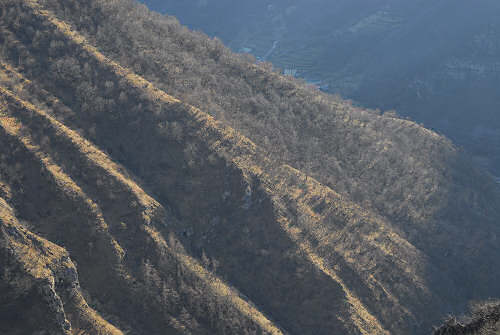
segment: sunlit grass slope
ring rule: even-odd
[[[144,334],[407,334],[427,332],[453,306],[463,307],[469,299],[493,295],[500,290],[494,279],[498,273],[497,243],[498,192],[490,178],[467,165],[464,157],[448,140],[409,121],[360,110],[343,101],[322,94],[230,53],[219,43],[180,27],[174,20],[155,15],[129,1],[88,1],[27,0],[2,2],[0,28],[0,142],[0,195],[14,212],[25,231],[65,248],[78,269],[82,303],[60,309],[68,323],[54,314],[59,326],[75,332],[99,325],[104,330]],[[44,319],[33,318],[29,327],[44,328]]]

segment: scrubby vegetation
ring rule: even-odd
[[[433,256],[440,257],[447,252],[440,248],[445,239],[458,238],[463,232],[461,226],[475,221],[494,226],[498,215],[498,191],[491,179],[473,170],[468,161],[448,140],[411,122],[357,108],[344,101],[323,94],[289,78],[273,73],[268,65],[255,66],[253,60],[232,53],[218,41],[188,30],[172,18],[153,13],[132,1],[80,3],[69,3],[47,0],[43,1],[81,32],[106,55],[148,79],[159,88],[190,104],[194,105],[241,132],[267,151],[277,161],[289,164],[314,177],[324,184],[397,223],[397,228],[413,243],[420,247],[430,248]],[[104,87],[105,81],[79,89],[102,96],[80,103],[81,108],[96,111],[112,108],[119,110],[124,108],[119,101],[118,83],[108,83],[112,89]],[[58,61],[59,68],[68,71],[66,82],[62,77],[59,85],[63,85],[75,75],[71,71],[84,72],[85,64],[71,66],[74,62],[64,58]],[[466,231],[474,239],[480,239],[480,229]],[[447,257],[441,260],[443,266],[451,266]],[[468,185],[474,185],[474,191],[470,193]],[[167,124],[175,131],[177,124]]]
[[[471,298],[500,295],[500,288],[493,279],[498,276],[499,193],[490,177],[475,170],[464,155],[446,139],[407,120],[354,107],[346,101],[323,94],[295,80],[278,75],[268,64],[255,65],[253,59],[232,53],[218,41],[187,30],[173,18],[151,13],[131,0],[102,1],[9,0],[2,3],[0,29],[0,138],[0,193],[16,211],[16,216],[32,231],[66,248],[78,267],[85,300],[99,315],[119,328],[133,333],[240,334],[280,333],[307,334],[407,334],[425,331],[453,305],[462,306]]]
[[[488,168],[496,175],[500,175],[500,120],[495,112],[500,107],[495,89],[499,85],[497,60],[500,53],[500,44],[497,43],[500,27],[497,17],[500,10],[500,5],[497,1],[485,0],[480,7],[468,2],[422,0],[418,3],[387,0],[367,2],[363,0],[345,0],[304,2],[300,0],[274,0],[271,5],[269,1],[257,0],[243,4],[228,0],[206,1],[139,0],[155,10],[173,15],[190,28],[206,32],[211,36],[218,36],[234,50],[246,50],[259,57],[264,57],[280,68],[297,70],[297,74],[315,82],[331,92],[338,92],[366,106],[390,109],[396,108],[398,112],[445,134],[471,152],[484,168]],[[276,47],[269,51],[276,40]]]
[[[477,303],[472,306],[470,315],[462,318],[459,322],[456,317],[451,317],[441,326],[434,331],[434,335],[491,335],[498,334],[500,330],[500,304],[495,301],[491,301],[484,303]]]
[[[321,93],[291,79],[274,74],[266,64],[255,66],[252,59],[232,53],[217,40],[189,31],[173,18],[153,13],[132,1],[108,2],[95,2],[95,6],[89,6],[84,3],[66,3],[55,1],[44,1],[57,9],[57,13],[71,22],[108,56],[143,76],[165,91],[185,102],[198,107],[243,133],[268,151],[274,158],[297,167],[337,190],[348,193],[357,201],[368,204],[389,217],[422,223],[430,220],[441,208],[462,208],[467,199],[459,196],[458,190],[449,190],[449,185],[457,180],[446,175],[446,164],[455,164],[457,152],[449,141],[408,121],[376,115],[373,111],[358,109],[343,101]],[[68,80],[79,77],[85,66],[69,59],[61,59],[53,66],[55,71]],[[88,88],[88,92],[117,92],[113,82]],[[488,189],[489,181],[477,176],[475,182]],[[478,198],[476,206],[484,206],[491,197]],[[98,100],[97,110],[104,109],[106,98]],[[432,181],[442,182],[438,188],[429,186]],[[443,203],[449,194],[453,204]],[[50,44],[57,49],[57,42]]]

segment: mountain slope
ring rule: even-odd
[[[455,318],[450,318],[441,326],[434,331],[433,335],[441,335],[445,334],[456,335],[460,334],[465,335],[490,335],[497,334],[500,329],[500,305],[496,302],[488,302],[484,303],[480,303],[475,305],[470,316],[462,318],[463,320],[459,321]]]
[[[96,9],[83,6],[78,9],[87,13],[94,21],[72,18],[71,11],[59,7],[59,13],[72,20],[83,31],[88,31],[90,39],[103,46],[103,50],[141,73],[162,88],[207,111],[245,134],[281,162],[285,162],[309,174],[330,187],[388,218],[414,243],[419,243],[421,248],[438,248],[431,253],[441,259],[440,266],[447,267],[462,263],[462,257],[449,259],[461,251],[448,252],[440,248],[463,249],[457,245],[442,242],[446,239],[462,239],[464,232],[471,237],[470,248],[477,248],[482,232],[470,222],[494,226],[498,215],[498,190],[490,179],[474,171],[466,158],[448,140],[410,122],[389,117],[380,117],[369,111],[362,110],[314,91],[309,91],[291,80],[276,75],[236,57],[216,41],[207,40],[203,35],[190,33],[178,25],[173,19],[147,13],[144,8],[134,11],[134,3],[124,1],[120,6],[104,3]],[[121,34],[114,35],[115,27],[124,25]],[[471,263],[487,263],[479,259]],[[130,52],[136,49],[141,53]]]
[[[0,81],[2,102],[1,195],[6,200],[21,223],[40,236],[67,249],[78,268],[80,284],[88,304],[103,318],[124,332],[155,334],[159,333],[386,334],[423,333],[454,305],[461,307],[472,297],[494,295],[499,291],[495,279],[498,194],[490,179],[463,163],[463,156],[445,139],[410,122],[359,110],[234,56],[215,41],[187,31],[171,20],[148,12],[129,1],[22,1],[6,1],[2,8]],[[239,92],[251,92],[259,97],[249,110]],[[199,72],[210,78],[201,86],[190,85]],[[215,100],[205,106],[219,121],[186,102],[203,107],[207,98]],[[80,325],[68,317],[74,334]],[[275,120],[263,128],[260,118]],[[170,89],[186,103],[168,94]]]
[[[2,299],[0,300],[2,308],[2,319],[1,326],[2,333],[11,334],[21,334],[20,330],[32,332],[37,331],[40,323],[54,334],[68,334],[72,324],[75,332],[81,327],[94,333],[116,335],[123,333],[105,321],[88,306],[80,290],[75,267],[65,250],[29,232],[19,224],[5,200],[0,198],[0,219],[2,223],[2,264],[5,266],[1,284]],[[65,318],[69,317],[71,323]]]
[[[218,36],[235,51],[249,51],[257,57],[264,58],[282,69],[296,69],[299,75],[366,106],[388,110],[396,109],[399,113],[440,131],[470,151],[479,161],[496,174],[500,174],[499,118],[494,111],[498,109],[499,101],[494,87],[498,86],[499,26],[497,18],[500,12],[498,1],[482,0],[477,4],[466,1],[422,1],[405,2],[390,0],[365,1],[361,0],[309,1],[288,0],[256,1],[246,4],[223,0],[191,1],[143,0],[150,8],[175,16],[190,28],[203,31],[212,36]]]
[[[196,292],[182,292],[187,288],[178,289],[178,295],[166,283],[175,272],[171,267],[178,267],[187,272],[182,279],[196,282],[196,288],[202,287],[218,302],[207,299],[211,304],[234,305],[238,312],[252,319],[263,319],[262,328],[269,333],[280,333],[257,311],[241,299],[230,289],[213,277],[190,257],[171,250],[155,229],[149,226],[156,220],[164,225],[169,222],[160,205],[148,196],[134,183],[123,175],[109,159],[89,143],[48,116],[3,90],[2,97],[7,99],[9,114],[14,113],[20,108],[20,116],[27,117],[30,124],[22,124],[16,119],[9,116],[2,116],[2,129],[8,137],[3,142],[11,145],[4,148],[9,152],[15,152],[14,145],[20,145],[18,150],[32,156],[32,163],[20,157],[11,157],[16,164],[33,169],[33,164],[42,163],[42,177],[48,176],[56,188],[53,195],[45,194],[39,190],[50,190],[51,186],[45,186],[36,176],[28,175],[23,167],[13,176],[9,175],[6,179],[19,178],[40,191],[29,190],[17,190],[12,192],[12,203],[22,202],[24,207],[20,210],[24,219],[31,219],[30,209],[37,211],[36,204],[44,200],[47,213],[39,225],[34,226],[39,232],[69,247],[70,251],[78,256],[78,262],[86,270],[81,274],[88,290],[97,296],[116,295],[117,303],[126,303],[127,299],[102,283],[110,281],[135,295],[135,304],[142,304],[158,290],[161,294],[159,301],[155,299],[146,303],[150,306],[145,310],[154,315],[147,318],[160,318],[162,312],[167,314],[169,322],[182,329],[167,313],[173,311],[162,311],[167,305],[165,299],[174,298],[180,294],[197,301],[202,307],[205,302],[196,297]],[[58,148],[66,152],[66,158],[74,164],[88,167],[81,172],[69,166],[59,166],[53,162],[49,152],[42,152],[38,146],[48,146],[47,137],[58,144]],[[72,179],[64,173],[63,169],[70,169],[93,196],[97,202],[92,201]],[[30,132],[43,138],[40,145],[34,145],[30,136],[21,134],[25,128],[36,128]],[[95,219],[86,225],[67,213],[74,205],[82,220]],[[160,262],[153,257],[161,258],[162,265],[155,264],[165,272],[161,275],[156,273],[155,266],[150,262]],[[140,258],[142,248],[149,245],[150,250]],[[57,201],[57,205],[51,204],[44,196]],[[57,219],[58,211],[67,217]],[[108,226],[107,222],[116,223],[119,227]],[[143,276],[146,283],[136,283]],[[141,271],[135,277],[132,269]],[[109,234],[118,228],[120,233]],[[120,308],[119,313],[128,313]],[[74,228],[80,226],[81,232]],[[67,226],[72,220],[73,226]],[[187,285],[181,281],[180,286]],[[73,154],[70,150],[78,150]]]

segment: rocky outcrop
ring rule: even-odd
[[[79,283],[77,271],[66,250],[30,232],[19,223],[12,210],[5,200],[0,198],[0,266],[2,270],[0,274],[0,290],[1,294],[0,303],[0,330],[6,334],[72,334],[77,330],[74,326],[79,325],[94,333],[116,335],[122,333],[105,321],[95,316],[95,312],[88,306],[83,297]]]
[[[448,319],[445,323],[434,331],[433,335],[492,335],[497,334],[500,330],[500,305],[496,302],[488,302],[488,303],[476,305],[471,316],[463,318],[465,320],[459,321],[453,317]]]

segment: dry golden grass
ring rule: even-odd
[[[288,194],[296,203],[301,213],[307,214],[310,220],[304,220],[303,228],[314,234],[315,238],[321,243],[328,244],[339,232],[332,229],[332,227],[325,227],[323,220],[333,213],[342,213],[346,222],[352,224],[357,224],[361,222],[373,222],[371,231],[362,235],[363,243],[372,246],[389,258],[398,258],[399,256],[395,250],[399,248],[404,248],[415,249],[408,242],[391,229],[388,226],[382,219],[370,211],[360,207],[328,187],[321,184],[311,177],[307,177],[299,171],[289,166],[285,165],[283,168],[283,181],[280,186],[288,190]],[[423,279],[419,273],[413,271],[410,275],[422,290],[426,290]],[[286,185],[287,175],[289,175],[295,180],[301,180],[299,188],[296,183]],[[411,267],[404,265],[406,264],[396,262],[396,266],[400,267],[402,272],[412,271]],[[319,214],[312,209],[321,202],[325,203],[321,214]],[[352,258],[349,263],[355,263],[360,260]],[[341,250],[335,249],[345,254],[347,250]]]
[[[24,265],[25,270],[35,279],[48,279],[53,281],[53,267],[60,266],[61,258],[67,259],[68,255],[66,250],[22,228],[17,222],[11,211],[7,210],[7,206],[0,204],[0,220],[5,224],[15,225],[25,236],[21,241],[10,239],[10,247],[15,251],[19,261]],[[68,194],[71,198],[75,198],[82,203],[86,204],[87,208],[96,219],[95,223],[102,229],[107,229],[107,225],[104,220],[97,204],[87,197],[80,187],[54,163],[50,156],[40,151],[38,146],[34,144],[28,133],[21,134],[22,125],[17,119],[7,116],[7,108],[0,108],[0,126],[6,133],[17,138],[24,147],[40,160],[45,169],[52,177],[61,192]],[[77,322],[84,324],[93,333],[101,335],[119,335],[123,333],[110,324],[91,309],[78,291],[71,302],[72,309],[78,312]],[[35,107],[28,103],[16,98],[18,102],[27,108]],[[11,93],[0,87],[0,93],[12,97]],[[74,266],[66,261],[66,266]],[[119,245],[113,240],[115,246]]]
[[[291,199],[298,212],[308,219],[300,219],[291,223],[288,218],[281,216],[280,222],[283,229],[317,268],[341,286],[351,307],[351,320],[363,334],[389,334],[377,318],[371,314],[358,297],[350,290],[336,271],[335,265],[331,263],[316,251],[320,248],[327,248],[342,256],[345,261],[360,274],[363,281],[373,292],[377,291],[384,295],[386,299],[399,309],[399,315],[414,318],[412,314],[390,289],[385,288],[382,281],[371,273],[370,268],[374,264],[362,262],[360,256],[368,250],[373,253],[375,250],[386,258],[393,259],[394,265],[402,275],[411,280],[413,285],[421,291],[423,295],[428,294],[427,286],[420,273],[416,272],[413,264],[407,264],[399,258],[400,252],[407,252],[411,256],[415,249],[387,226],[385,222],[372,213],[359,207],[329,188],[289,166],[284,165],[279,176],[275,176],[275,182],[271,187],[270,193],[285,195],[281,200],[288,204]],[[331,225],[326,226],[327,217],[340,213],[347,227],[351,225],[357,226],[371,221],[370,232],[359,236],[360,240],[347,248],[339,237],[346,233],[345,228],[337,228]],[[314,248],[308,236],[312,236],[316,242]],[[320,213],[315,209],[318,204],[322,204]]]
[[[68,139],[78,149],[80,153],[88,159],[91,163],[100,167],[121,184],[126,186],[129,192],[134,195],[143,209],[143,216],[145,221],[149,223],[153,214],[154,210],[161,205],[147,194],[133,181],[122,173],[123,168],[114,162],[104,153],[95,147],[92,143],[80,136],[77,132],[72,130],[45,112],[30,103],[15,96],[12,92],[0,87],[0,93],[8,97],[27,110],[26,113],[35,113],[41,116],[48,121],[53,128],[57,130],[59,135]],[[14,127],[16,123],[13,119],[3,121],[6,127]],[[18,134],[18,129],[14,132]],[[59,168],[55,170],[61,170]]]
[[[258,176],[263,179],[267,178],[262,166],[255,161],[266,161],[261,157],[256,157],[258,150],[254,143],[231,128],[223,127],[210,116],[189,105],[188,111],[199,126],[199,133],[202,138],[206,138],[207,134],[216,134],[217,140],[210,139],[211,147],[215,152],[226,151],[237,148],[239,155],[229,155],[232,163],[240,169],[245,177]],[[125,78],[129,84],[138,89],[145,91],[150,98],[167,105],[172,104],[180,104],[181,101],[156,88],[149,82],[142,77],[121,66],[105,56],[87,42],[83,36],[71,29],[69,25],[59,20],[49,12],[41,9],[35,1],[29,1],[37,14],[43,16],[56,27],[62,33],[77,44],[120,77]],[[310,250],[306,248],[307,245],[300,241],[296,240],[297,244],[307,253],[310,261],[333,280],[341,284],[352,307],[352,320],[363,334],[385,334],[386,332],[377,320],[366,309],[331,269],[327,269],[323,261]],[[234,296],[231,301],[245,314],[254,317],[258,315],[256,320],[262,325],[272,324],[255,309],[242,300],[235,294],[230,294],[230,287],[217,285],[213,288],[217,288],[216,294],[227,294]],[[81,145],[81,150],[94,160],[116,171],[111,161],[105,156],[86,150],[87,145]],[[202,278],[204,269],[187,256],[183,255],[181,260],[195,273],[199,273]],[[301,209],[317,222],[322,219],[308,206],[302,206]],[[312,192],[319,189],[311,189],[308,193],[308,197],[319,195]],[[295,189],[295,201],[300,197],[300,190]],[[229,147],[220,145],[221,142],[230,143]],[[72,138],[77,138],[77,133],[68,135]],[[290,236],[295,236],[283,226]],[[71,130],[67,130],[61,125],[65,132],[71,133]],[[120,174],[115,174],[116,177],[121,178]]]
[[[249,139],[230,127],[223,126],[211,116],[195,107],[185,105],[190,116],[197,124],[199,128],[198,134],[208,141],[207,134],[212,134],[209,142],[215,142],[214,137],[219,141],[229,143],[229,145],[223,146],[211,146],[216,152],[223,151],[233,151],[238,152],[238,155],[231,155],[234,164],[242,169],[246,175],[260,175],[262,171],[261,167],[256,163],[252,156],[256,155],[257,146]],[[183,103],[181,101],[159,89],[150,82],[102,54],[97,48],[88,43],[85,37],[72,29],[70,25],[58,19],[47,10],[42,9],[36,0],[30,0],[25,2],[32,7],[35,13],[43,17],[56,27],[59,31],[91,55],[102,64],[105,65],[117,75],[125,79],[131,86],[143,91],[153,101],[157,101],[167,106]]]
[[[271,189],[271,193],[291,202],[306,219],[292,225],[287,218],[281,218],[281,227],[315,267],[341,286],[349,303],[351,320],[343,320],[347,323],[354,324],[362,334],[388,334],[381,323],[349,288],[328,260],[320,256],[318,250],[304,235],[313,236],[320,246],[327,246],[342,256],[347,263],[364,274],[363,279],[368,287],[373,290],[381,290],[392,303],[402,309],[402,313],[412,315],[398,300],[391,290],[384,287],[384,282],[366,271],[369,264],[360,262],[358,258],[366,246],[389,259],[394,261],[398,269],[413,280],[415,285],[421,290],[426,291],[426,286],[420,274],[411,266],[403,264],[398,257],[399,249],[412,249],[408,243],[369,211],[364,210],[330,189],[290,167],[284,166],[278,176],[271,176],[270,163],[254,143],[233,129],[223,126],[207,114],[192,106],[183,105],[190,119],[193,123],[200,141],[205,141],[214,153],[219,153],[230,163],[239,169],[247,181],[256,175]],[[103,170],[118,183],[126,186],[128,192],[134,195],[142,209],[143,221],[149,224],[156,209],[162,206],[147,194],[129,177],[122,167],[115,163],[105,154],[88,141],[47,113],[26,102],[19,99],[11,92],[2,89],[0,93],[14,100],[25,109],[41,116],[66,139],[93,165]],[[41,9],[36,0],[25,1],[31,5],[35,13],[41,16],[61,33],[80,47],[132,87],[143,93],[152,101],[158,101],[165,106],[183,104],[179,100],[158,89],[150,82],[110,59],[93,46],[80,34],[72,30],[71,26],[55,17],[51,12]],[[324,220],[333,212],[342,213],[346,221],[353,225],[366,221],[371,222],[370,231],[360,238],[360,245],[348,248],[344,245],[335,243],[339,234],[345,234],[344,230],[335,230],[325,224]],[[256,309],[239,298],[237,294],[227,285],[214,279],[216,284],[212,288],[215,295],[229,297],[232,303],[243,314],[252,318],[271,333],[276,333],[277,328]],[[5,130],[16,136],[20,136],[25,146],[33,152],[41,152],[28,137],[20,134],[20,126],[18,120],[4,116],[0,121]],[[39,156],[44,164],[61,186],[70,183],[70,188],[79,195],[83,192],[74,188],[69,177],[48,156]],[[212,277],[192,258],[182,253],[176,255],[183,264],[205,282],[212,282]],[[347,113],[343,121],[354,127],[365,127],[364,123],[356,119],[351,119]],[[159,246],[165,243],[161,235],[152,228],[150,232]],[[326,208],[321,211],[316,211],[316,205],[323,200]],[[388,150],[393,143],[381,143]],[[89,206],[98,210],[98,206],[90,201]],[[117,242],[117,253],[122,253]],[[405,126],[414,127],[411,122]],[[23,87],[15,87],[17,91]]]
[[[49,121],[52,126],[58,130],[58,135],[70,139],[77,149],[93,163],[106,170],[109,177],[113,177],[122,184],[127,185],[129,191],[134,194],[145,210],[142,216],[146,224],[150,223],[150,214],[147,210],[152,211],[161,206],[155,200],[150,197],[134,182],[119,172],[122,168],[112,161],[102,152],[75,132],[32,104],[19,98],[9,91],[0,87],[0,95],[16,104],[15,108],[22,108],[27,113],[35,113],[42,116]],[[104,220],[99,206],[89,198],[83,191],[53,160],[48,154],[41,151],[40,147],[33,143],[31,136],[26,131],[20,131],[26,127],[17,119],[9,115],[7,105],[0,112],[0,125],[9,135],[14,136],[32,153],[42,162],[44,167],[52,176],[62,191],[69,192],[75,197],[86,203],[88,207],[98,219],[102,228],[108,228]],[[269,334],[283,334],[278,328],[253,306],[241,299],[235,291],[205,269],[193,258],[183,253],[174,253],[177,259],[188,269],[211,288],[211,294],[228,299],[231,305],[243,315],[252,320]],[[76,309],[79,314],[80,322],[92,323],[94,329],[101,327],[99,322],[100,316],[87,306],[86,301],[77,299],[78,305]],[[162,248],[168,248],[162,236],[153,228],[146,226],[146,231],[151,235],[153,240]],[[113,239],[117,255],[122,255],[123,251],[117,242]]]
[[[189,271],[205,283],[210,290],[212,294],[218,297],[228,299],[232,305],[243,315],[257,323],[266,333],[276,335],[283,334],[281,330],[277,327],[256,308],[241,298],[234,288],[232,288],[221,280],[209,272],[196,260],[183,252],[173,250],[168,245],[161,234],[152,227],[145,227],[146,231],[161,249],[168,250],[168,253],[174,255],[177,259],[179,261],[186,266]]]
[[[69,259],[69,254],[65,249],[30,232],[20,225],[14,215],[12,210],[4,200],[0,197],[0,224],[9,227],[17,232],[14,237],[10,237],[6,242],[6,248],[11,249],[16,260],[30,277],[37,281],[41,280],[53,286],[55,279],[54,272],[61,267],[71,268],[75,271],[74,266]],[[76,291],[72,296],[71,301],[65,301],[65,305],[78,314],[70,316],[73,322],[76,316],[77,322],[85,326],[91,333],[101,335],[123,335],[122,332],[102,318],[97,312],[88,306],[80,292]]]
[[[80,329],[74,329],[73,331],[74,333],[81,332],[84,328],[89,334],[106,335],[123,335],[123,332],[108,322],[104,319],[93,309],[88,305],[81,293],[82,292],[77,291],[73,296],[71,302],[71,307],[73,312],[74,310],[76,315],[71,315],[70,318],[74,320],[78,323]]]
[[[17,119],[8,115],[8,109],[5,105],[4,108],[0,108],[0,127],[8,134],[14,137],[35,157],[39,160],[45,170],[58,188],[58,191],[79,203],[84,205],[97,229],[104,231],[108,231],[108,225],[105,221],[101,210],[98,204],[88,197],[85,193],[73,180],[70,176],[66,174],[60,166],[56,164],[49,154],[41,150],[39,146],[35,144],[28,132],[21,131],[24,127],[22,123]],[[39,110],[34,106],[27,102],[16,97],[10,92],[0,86],[0,95],[13,99],[18,104],[30,112],[44,114],[44,112]],[[123,253],[123,251],[117,242],[111,237],[111,243],[114,248],[114,252],[118,259]]]
[[[44,167],[50,174],[61,192],[68,194],[72,198],[77,198],[83,203],[85,203],[90,212],[94,213],[96,220],[100,228],[107,229],[107,225],[104,220],[97,204],[94,203],[82,190],[61,168],[61,167],[54,163],[51,157],[47,154],[41,151],[39,147],[33,143],[30,135],[24,132],[20,133],[23,126],[21,122],[14,117],[8,116],[7,109],[0,109],[0,126],[6,133],[19,139],[24,147],[40,160]],[[11,93],[0,87],[0,93],[12,97]],[[29,106],[31,105],[23,100],[23,105]]]
[[[386,335],[390,334],[380,323],[367,309],[363,304],[346,285],[342,279],[337,274],[332,267],[327,264],[324,259],[316,254],[311,246],[308,242],[303,240],[300,236],[301,230],[292,228],[286,218],[282,217],[280,221],[283,228],[288,234],[297,244],[300,249],[318,269],[340,285],[351,308],[349,308],[351,320],[343,320],[348,324],[354,324],[363,335]]]
[[[0,223],[18,232],[15,239],[11,238],[7,241],[8,245],[15,253],[17,259],[23,266],[24,270],[36,279],[46,279],[52,277],[52,272],[50,268],[54,266],[63,256],[67,256],[67,252],[62,248],[33,234],[21,227],[14,215],[13,211],[4,200],[0,197]]]

